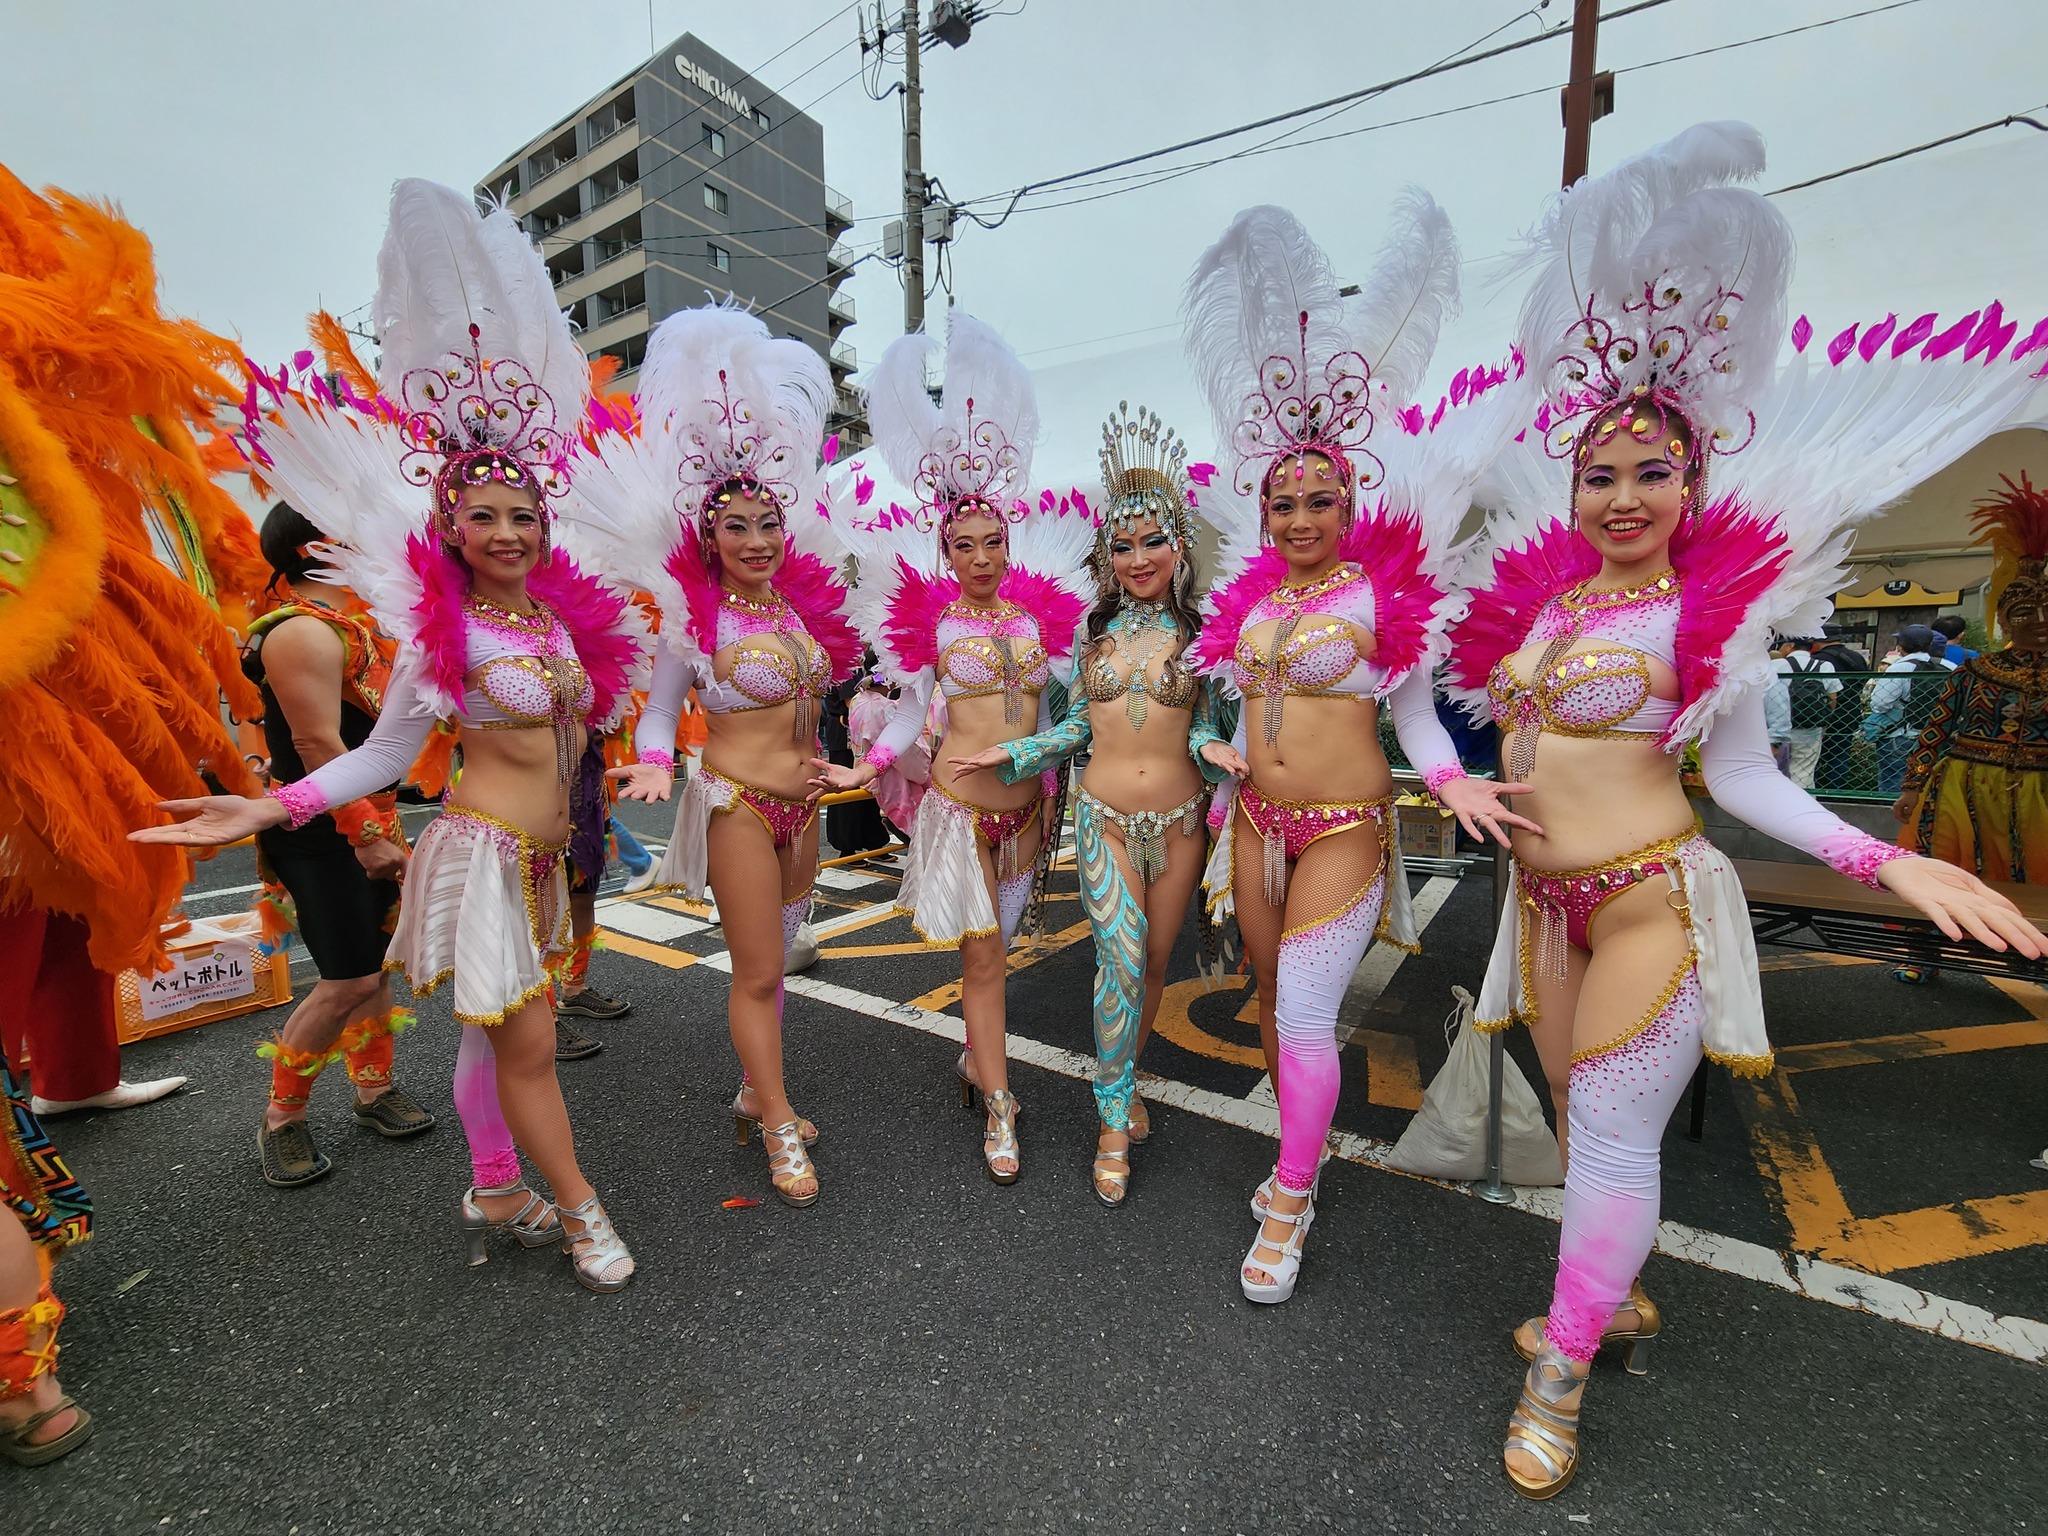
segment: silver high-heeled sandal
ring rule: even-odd
[[[990,1125],[984,1132],[984,1155],[988,1175],[995,1183],[1006,1185],[1015,1183],[1021,1174],[1021,1154],[1015,1125],[1022,1106],[1010,1092],[1003,1090],[984,1095]],[[1008,1159],[1014,1166],[1006,1172],[994,1166],[998,1159]]]
[[[743,1081],[731,1106],[731,1113],[734,1120],[735,1144],[741,1146],[749,1144],[753,1132],[763,1129],[759,1115],[747,1112],[743,1106],[749,1085]],[[798,1116],[797,1120],[804,1145],[808,1147],[817,1143],[821,1136],[818,1128],[805,1117]]]
[[[955,1074],[959,1083],[961,1107],[972,1109],[979,1091],[979,1084],[972,1067],[971,1047],[962,1051],[955,1064]]]
[[[815,1204],[821,1194],[821,1184],[815,1166],[807,1155],[795,1120],[778,1127],[763,1129],[763,1145],[767,1152],[771,1186],[778,1198],[791,1207],[804,1208]],[[792,1192],[792,1186],[808,1178],[812,1187],[808,1193],[800,1195]]]
[[[1528,1369],[1504,1446],[1503,1470],[1517,1492],[1533,1500],[1550,1499],[1570,1484],[1581,1460],[1578,1433],[1583,1400],[1567,1409],[1564,1402],[1582,1391],[1588,1377],[1575,1372],[1569,1359],[1546,1343]],[[1532,1480],[1505,1463],[1505,1454],[1518,1451],[1534,1459],[1547,1475]]]
[[[466,1191],[459,1208],[459,1220],[471,1268],[488,1262],[488,1237],[498,1232],[510,1233],[525,1249],[548,1246],[559,1241],[563,1232],[556,1207],[531,1189],[521,1180],[500,1188],[471,1188]],[[475,1203],[477,1199],[523,1194],[527,1197],[518,1210],[509,1218],[492,1219]]]
[[[578,1280],[588,1289],[602,1293],[622,1290],[635,1271],[636,1264],[595,1194],[578,1208],[560,1208],[564,1252],[570,1257]],[[578,1223],[580,1230],[570,1231],[569,1222]]]

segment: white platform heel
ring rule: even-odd
[[[1286,1302],[1294,1292],[1299,1275],[1305,1239],[1316,1215],[1312,1193],[1300,1212],[1292,1214],[1269,1210],[1263,1214],[1260,1233],[1240,1268],[1241,1289],[1248,1300],[1263,1304],[1276,1304]],[[1279,1259],[1270,1261],[1258,1257],[1260,1248],[1274,1249],[1275,1245],[1263,1237],[1264,1221],[1282,1221],[1292,1228],[1287,1237],[1278,1247]],[[1274,1278],[1269,1283],[1254,1282],[1245,1271],[1256,1268]]]

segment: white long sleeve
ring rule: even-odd
[[[1753,692],[1717,721],[1699,746],[1700,763],[1708,791],[1722,808],[1764,834],[1818,859],[1842,873],[1878,889],[1877,868],[1907,852],[1858,830],[1830,811],[1779,771],[1769,749],[1761,697]]]
[[[906,750],[916,742],[923,729],[936,679],[934,670],[926,667],[900,687],[886,726],[865,755],[864,761],[879,771],[887,769]]]
[[[1408,760],[1421,775],[1432,793],[1442,784],[1465,776],[1452,742],[1435,709],[1433,681],[1428,667],[1417,665],[1394,689],[1387,699],[1397,739]]]
[[[277,791],[275,796],[291,812],[291,826],[300,826],[327,810],[388,788],[401,781],[418,756],[438,718],[419,687],[424,661],[422,652],[414,651],[401,658],[383,694],[383,705],[374,729],[361,745],[334,758],[304,778]]]
[[[684,658],[663,644],[656,657],[647,697],[635,733],[634,743],[637,760],[673,767],[681,714],[690,689],[697,684],[702,666],[701,657]]]

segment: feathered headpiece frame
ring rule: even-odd
[[[567,443],[557,430],[555,402],[517,359],[483,359],[479,326],[471,324],[469,349],[451,352],[437,365],[413,369],[403,377],[398,425],[407,447],[400,459],[400,471],[410,483],[431,487],[438,534],[449,545],[464,542],[456,515],[466,488],[494,483],[535,493],[543,520],[543,543],[549,541],[547,499],[568,489]]]
[[[1259,386],[1244,397],[1230,443],[1237,454],[1236,486],[1243,495],[1256,492],[1263,502],[1284,466],[1292,459],[1299,479],[1308,453],[1326,459],[1355,506],[1356,491],[1377,485],[1384,477],[1383,464],[1366,447],[1376,419],[1370,405],[1371,367],[1362,353],[1348,348],[1312,365],[1308,345],[1310,314],[1305,309],[1297,315],[1298,346],[1290,353],[1276,352],[1263,359]]]
[[[1754,439],[1758,422],[1750,403],[1772,384],[1794,249],[1789,224],[1755,192],[1726,184],[1759,176],[1765,166],[1762,138],[1745,123],[1706,123],[1565,191],[1527,244],[1523,261],[1541,269],[1523,311],[1521,348],[1543,371],[1547,400],[1538,422],[1546,452],[1573,465],[1573,487],[1588,454],[1625,431],[1640,444],[1661,446],[1672,465],[1689,475],[1688,507],[1703,507],[1711,458],[1741,452]]]
[[[1993,614],[2002,619],[2008,608],[2024,602],[2048,610],[2048,492],[2033,486],[2025,470],[2016,483],[2011,477],[2000,475],[2005,490],[1978,501],[1971,516],[1976,542],[1990,547],[1994,556],[1990,601]]]
[[[906,516],[919,531],[936,531],[942,544],[954,522],[965,516],[988,515],[1006,530],[1029,516],[1028,480],[1040,419],[1030,374],[1004,340],[988,325],[956,309],[951,316],[945,348],[945,384],[936,405],[927,382],[927,363],[938,343],[922,332],[903,337],[888,347],[869,380],[869,412],[877,446],[896,479],[911,490],[917,505]]]

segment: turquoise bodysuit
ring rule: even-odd
[[[1103,1125],[1118,1132],[1127,1129],[1142,1015],[1148,923],[1141,895],[1130,890],[1110,852],[1104,825],[1118,826],[1133,870],[1146,888],[1165,871],[1167,838],[1177,825],[1182,836],[1201,831],[1210,786],[1228,776],[1199,755],[1206,744],[1228,740],[1218,728],[1214,684],[1177,668],[1148,681],[1149,656],[1123,680],[1095,652],[1083,623],[1074,640],[1076,672],[1061,719],[1047,730],[1003,744],[1010,761],[996,770],[1005,783],[1015,783],[1083,750],[1092,738],[1090,706],[1123,707],[1136,729],[1145,729],[1154,709],[1189,712],[1187,748],[1205,779],[1203,787],[1183,805],[1164,811],[1124,812],[1075,787],[1076,846],[1082,898],[1096,945],[1098,963],[1094,986],[1094,1025],[1098,1062],[1094,1091]],[[1163,636],[1162,650],[1170,657],[1184,645],[1171,614],[1160,604],[1125,604],[1106,626],[1118,653],[1128,655],[1155,634]],[[1153,728],[1172,723],[1162,715]]]

